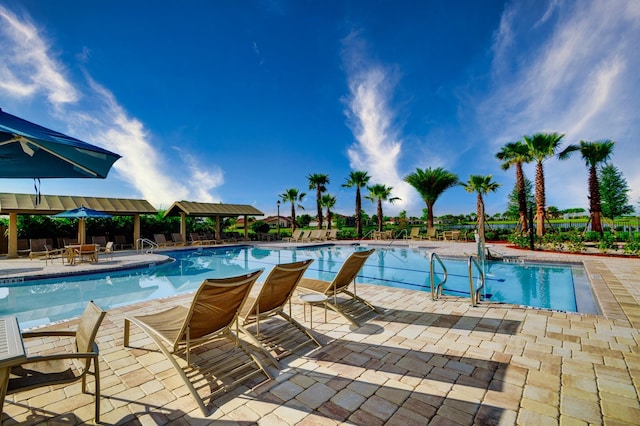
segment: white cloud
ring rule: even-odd
[[[395,121],[396,117],[391,105],[392,96],[397,80],[397,72],[392,68],[370,62],[364,55],[365,47],[359,33],[355,32],[343,39],[343,60],[346,66],[348,84],[350,93],[345,102],[347,106],[345,113],[356,141],[348,150],[351,169],[366,171],[372,177],[371,181],[393,187],[392,195],[402,199],[395,203],[395,207],[387,206],[384,210],[397,211],[407,207],[411,187],[404,182],[398,171],[398,162],[403,147]]]
[[[184,164],[167,161],[163,156],[161,147],[155,145],[150,134],[146,131],[142,122],[128,114],[111,91],[95,82],[86,71],[87,88],[82,91],[65,75],[65,67],[51,55],[49,42],[44,39],[39,29],[26,18],[20,18],[0,5],[0,93],[19,99],[37,99],[42,95],[53,106],[56,117],[70,129],[69,133],[122,155],[121,159],[115,163],[116,177],[135,188],[142,196],[158,208],[167,208],[172,201],[181,200],[214,201],[210,191],[223,184],[223,172],[216,166],[207,165],[212,171],[204,171],[193,156],[181,155]],[[86,47],[75,57],[83,64],[90,60],[90,49]]]
[[[22,20],[10,11],[0,5],[0,35],[2,39],[2,49],[0,49],[0,62],[2,66],[0,70],[0,76],[3,82],[0,86],[7,94],[17,97],[44,93],[54,106],[77,101],[80,95],[76,89],[65,78],[63,65],[49,56],[49,44],[41,35],[35,25],[26,19]]]
[[[564,144],[576,143],[580,140],[614,139],[617,143],[612,160],[622,170],[630,183],[640,180],[640,172],[635,164],[640,156],[640,147],[634,139],[640,132],[640,77],[636,71],[640,66],[640,16],[638,3],[633,1],[572,1],[560,2],[553,0],[539,19],[518,1],[507,6],[494,42],[493,84],[488,95],[478,103],[479,121],[483,126],[488,139],[495,141],[491,148],[496,152],[503,143],[537,131],[557,131],[565,133]],[[576,158],[559,164],[554,160],[545,165],[548,203],[560,207],[587,206],[587,175],[583,161]],[[640,196],[640,189],[636,186],[631,195],[634,200]]]

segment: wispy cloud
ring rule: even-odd
[[[223,172],[215,166],[208,166],[209,171],[204,171],[194,156],[182,155],[178,157],[184,164],[176,165],[174,159],[167,161],[160,147],[154,145],[152,136],[146,131],[142,122],[128,114],[112,92],[95,81],[85,72],[85,82],[74,83],[67,75],[65,66],[59,62],[51,52],[51,46],[34,23],[25,17],[20,17],[0,5],[0,43],[3,47],[0,51],[0,93],[19,99],[45,97],[54,110],[57,118],[64,123],[73,135],[92,142],[118,153],[123,157],[114,164],[118,178],[135,189],[143,197],[159,208],[168,206],[172,201],[186,199],[204,201],[214,201],[210,192],[223,183]],[[90,61],[89,49],[85,48],[76,58],[82,63]]]
[[[635,140],[640,131],[640,78],[636,71],[640,66],[640,20],[639,3],[634,1],[571,1],[559,2],[554,0],[550,2],[538,19],[531,9],[518,2],[511,3],[504,12],[494,43],[493,82],[488,95],[478,103],[479,120],[484,126],[484,131],[494,143],[494,150],[507,141],[538,131],[559,131],[565,133],[565,143],[575,143],[580,140],[594,140],[609,138],[618,141],[612,161],[621,168],[635,192],[631,194],[634,199],[640,196],[640,174],[635,163],[640,156],[640,147]],[[549,202],[564,207],[587,204],[586,170],[582,161],[570,160],[559,166],[552,163],[547,167],[547,186],[574,190],[556,191]]]
[[[343,60],[347,74],[349,95],[345,100],[348,123],[355,138],[355,143],[347,150],[352,170],[367,171],[375,183],[381,183],[394,188],[391,194],[402,199],[391,210],[405,209],[411,188],[404,181],[398,170],[398,165],[402,149],[402,143],[396,121],[396,115],[391,104],[394,89],[398,79],[398,71],[393,67],[375,63],[366,57],[366,44],[358,32],[353,32],[343,40]]]

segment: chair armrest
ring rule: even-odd
[[[65,336],[72,337],[76,336],[76,331],[37,331],[33,332],[23,332],[22,335],[23,338],[46,337],[61,336]]]
[[[87,352],[89,353],[81,352],[68,352],[70,353],[59,354],[43,355],[39,355],[29,356],[22,362],[20,364],[48,361],[68,359],[80,359],[95,358],[100,354],[97,352]]]

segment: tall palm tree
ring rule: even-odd
[[[366,187],[371,177],[364,171],[351,171],[346,181],[348,181],[341,186],[346,187],[356,187],[355,210],[356,230],[357,238],[361,239],[363,235],[362,228],[362,211],[361,188]]]
[[[292,231],[295,231],[297,225],[296,221],[295,208],[297,203],[297,207],[304,210],[304,207],[300,204],[303,200],[307,193],[300,193],[298,189],[294,188],[289,188],[291,189],[286,189],[284,193],[279,196],[283,202],[287,202],[291,203],[291,211],[292,227]]]
[[[478,226],[478,233],[481,241],[485,241],[485,213],[483,196],[491,192],[495,192],[500,186],[500,184],[492,181],[492,175],[480,176],[482,175],[470,175],[470,179],[466,182],[461,184],[465,189],[467,191],[471,193],[476,192],[477,194],[477,204]]]
[[[505,144],[496,155],[497,159],[503,161],[501,168],[507,171],[511,166],[515,166],[516,174],[516,182],[518,206],[521,229],[522,233],[528,233],[527,210],[526,189],[525,178],[522,167],[522,163],[529,163],[532,159],[527,145],[520,141]]]
[[[546,205],[545,186],[543,163],[546,159],[555,156],[564,134],[554,133],[536,133],[531,136],[524,136],[523,140],[527,146],[532,159],[536,161],[536,215],[537,227],[536,232],[539,237],[545,235],[545,209]]]
[[[391,192],[393,189],[393,187],[388,187],[383,184],[374,184],[374,185],[367,187],[369,194],[365,197],[373,202],[377,202],[377,212],[378,230],[380,233],[383,229],[383,215],[382,202],[384,201],[392,203],[396,201],[400,200],[400,198],[391,196]]]
[[[580,141],[580,145],[570,145],[558,155],[560,159],[567,159],[574,151],[580,151],[581,155],[589,169],[589,176],[588,180],[590,207],[591,222],[593,231],[603,233],[601,222],[601,205],[600,186],[597,171],[598,165],[609,160],[612,153],[615,142],[610,140],[601,140],[596,142],[586,141]]]
[[[332,214],[331,210],[335,205],[337,201],[336,197],[329,194],[323,194],[321,200],[321,205],[327,209],[327,229],[331,230],[332,222]]]
[[[426,204],[427,208],[427,225],[429,229],[433,227],[434,218],[433,209],[435,203],[441,194],[448,189],[458,184],[458,176],[442,168],[428,168],[424,170],[417,168],[415,172],[408,175],[403,179],[416,189]]]
[[[322,213],[321,199],[322,193],[326,192],[326,185],[329,184],[329,176],[326,174],[311,174],[307,176],[309,183],[309,189],[311,190],[316,189],[317,219],[317,229],[322,229],[323,220]]]

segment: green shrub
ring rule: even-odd
[[[256,221],[250,225],[251,230],[256,233],[267,233],[271,230],[269,226],[266,222],[262,221]]]

